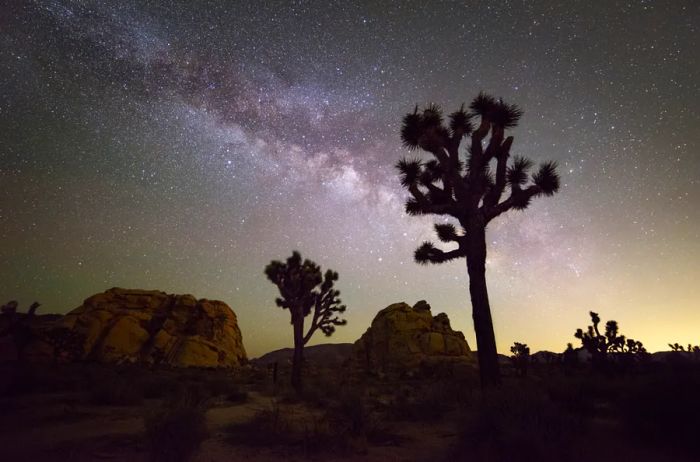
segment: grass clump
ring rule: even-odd
[[[277,401],[273,401],[270,407],[257,412],[250,421],[228,425],[225,430],[226,435],[225,440],[228,444],[260,447],[266,446],[293,445],[298,440],[292,433],[293,425],[289,418],[283,414]]]
[[[485,392],[474,409],[463,416],[461,433],[451,455],[458,457],[468,454],[476,460],[501,461],[549,461],[572,460],[572,443],[583,429],[582,420],[573,417],[564,409],[549,398],[546,394],[537,389],[505,387],[491,392]]]
[[[205,414],[206,408],[200,391],[186,388],[145,418],[146,435],[150,452],[150,460],[154,462],[183,462],[191,460],[197,452],[201,444],[208,436]]]
[[[143,398],[142,390],[138,387],[123,379],[115,378],[94,383],[90,390],[89,399],[92,404],[111,406],[129,406],[142,404]]]

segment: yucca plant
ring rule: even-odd
[[[528,345],[523,343],[515,342],[514,341],[514,345],[509,348],[512,354],[511,359],[518,375],[523,377],[527,375],[527,371],[530,360],[530,349]]]
[[[439,241],[457,246],[451,250],[441,250],[431,242],[424,242],[414,253],[416,262],[422,264],[445,262],[466,257],[482,387],[500,384],[500,377],[496,345],[485,277],[486,245],[486,228],[489,222],[511,209],[524,210],[536,196],[552,196],[559,190],[560,182],[555,161],[543,163],[534,174],[528,174],[534,163],[523,157],[511,157],[512,136],[505,137],[505,130],[515,127],[523,113],[518,107],[480,92],[467,109],[463,105],[450,115],[446,125],[439,105],[430,105],[422,110],[416,109],[404,117],[400,135],[404,145],[410,150],[422,149],[432,157],[427,160],[419,157],[402,159],[395,165],[400,173],[401,182],[410,194],[405,211],[411,215],[433,214],[449,217],[454,223],[447,222],[434,225]],[[466,149],[462,146],[465,139],[469,140]],[[478,117],[478,127],[472,123]]]
[[[267,265],[264,271],[269,280],[278,287],[281,297],[276,299],[277,306],[290,311],[293,328],[294,349],[291,380],[294,388],[298,393],[302,391],[302,376],[303,348],[317,330],[321,330],[326,336],[330,336],[334,333],[336,326],[345,325],[347,321],[337,316],[347,310],[338,297],[341,293],[333,287],[338,278],[338,273],[328,269],[323,275],[320,267],[312,261],[307,259],[303,260],[299,252],[294,251],[291,257],[287,258],[286,262],[274,261]],[[304,333],[304,319],[313,312],[308,330]]]

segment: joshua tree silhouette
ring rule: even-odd
[[[17,313],[18,302],[13,300],[4,305],[0,308],[0,312],[4,315],[10,317],[5,332],[0,332],[0,336],[9,334],[13,337],[17,354],[18,361],[23,361],[25,358],[25,348],[32,342],[34,335],[31,325],[35,318],[37,309],[41,306],[38,302],[33,302],[28,309],[26,314]]]
[[[302,379],[303,347],[319,329],[327,336],[331,336],[335,330],[335,326],[345,325],[347,321],[339,318],[337,314],[345,312],[346,308],[338,297],[341,293],[333,288],[334,282],[338,280],[338,273],[328,269],[323,276],[319,266],[311,260],[305,259],[302,263],[302,258],[299,252],[295,251],[285,262],[273,261],[265,268],[265,273],[269,280],[278,286],[281,297],[276,299],[276,305],[290,311],[294,334],[294,352],[292,366],[292,384],[296,391],[300,392],[302,388]],[[304,320],[313,310],[313,315],[308,331],[304,334]]]
[[[619,327],[617,321],[611,320],[606,322],[604,335],[600,333],[599,326],[601,321],[600,316],[596,313],[591,311],[589,314],[591,318],[592,324],[588,326],[586,332],[582,329],[577,329],[574,336],[581,340],[583,347],[590,353],[594,367],[599,368],[605,368],[607,365],[607,361],[609,354],[615,357],[631,359],[635,356],[644,357],[647,353],[642,343],[631,338],[627,338],[623,335],[619,335]]]
[[[527,374],[528,365],[530,361],[530,348],[525,344],[517,342],[514,342],[514,345],[509,348],[512,354],[511,359],[513,363],[515,369],[519,376],[525,377]]]
[[[524,210],[535,196],[550,196],[558,191],[560,183],[555,162],[545,162],[531,178],[527,172],[534,164],[528,159],[516,156],[508,166],[513,137],[504,137],[505,130],[515,127],[522,114],[520,108],[480,92],[469,106],[470,112],[463,107],[450,115],[448,127],[444,125],[441,109],[436,105],[430,105],[421,111],[417,108],[403,118],[401,137],[404,145],[411,150],[420,148],[433,156],[430,160],[404,158],[396,164],[403,185],[411,195],[406,204],[406,212],[411,215],[433,214],[451,217],[459,223],[459,229],[453,224],[444,222],[434,225],[439,241],[458,244],[456,249],[445,251],[438,249],[430,242],[424,242],[415,252],[415,260],[421,264],[446,262],[462,257],[466,257],[482,387],[500,384],[500,377],[495,339],[485,277],[485,265],[487,250],[485,235],[488,223],[510,209]],[[480,119],[479,127],[474,131],[471,120],[476,114]],[[461,149],[463,139],[470,136],[470,145],[465,149]],[[501,201],[502,195],[508,187],[510,196]],[[491,161],[495,159],[495,177],[491,168]],[[488,144],[484,147],[484,141],[490,133]]]

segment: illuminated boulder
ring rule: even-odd
[[[405,303],[393,304],[382,310],[376,315],[370,327],[354,345],[353,358],[357,366],[369,372],[384,373],[397,372],[403,374],[417,372],[427,365],[454,363],[474,363],[474,358],[462,332],[454,331],[446,314],[432,315],[430,305],[423,300],[412,307]]]
[[[88,298],[81,306],[70,312],[42,335],[35,348],[46,350],[46,342],[54,348],[52,355],[55,359],[76,360],[88,360],[107,363],[119,363],[161,364],[176,367],[234,367],[246,363],[247,359],[235,313],[223,302],[204,299],[198,300],[191,295],[173,295],[158,291],[133,290],[115,288]]]

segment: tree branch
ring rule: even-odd
[[[507,165],[511,146],[513,141],[513,137],[509,136],[500,147],[497,157],[496,178],[495,185],[485,199],[485,204],[489,206],[494,206],[499,202],[506,185],[506,181]]]
[[[494,218],[516,206],[523,204],[527,204],[531,198],[541,193],[542,192],[540,187],[536,185],[532,185],[523,190],[513,188],[510,196],[505,200],[495,206],[490,207],[486,205],[482,206],[487,223]]]
[[[447,204],[434,204],[420,191],[416,185],[412,185],[408,189],[418,205],[420,209],[420,214],[431,214],[442,215],[447,214],[458,219],[459,215],[457,208],[457,203],[450,198]],[[434,189],[444,192],[443,190],[433,185]]]
[[[461,247],[450,251],[446,252],[437,248],[430,242],[425,241],[414,253],[414,258],[417,263],[424,264],[432,263],[434,264],[446,262],[466,255]]]

